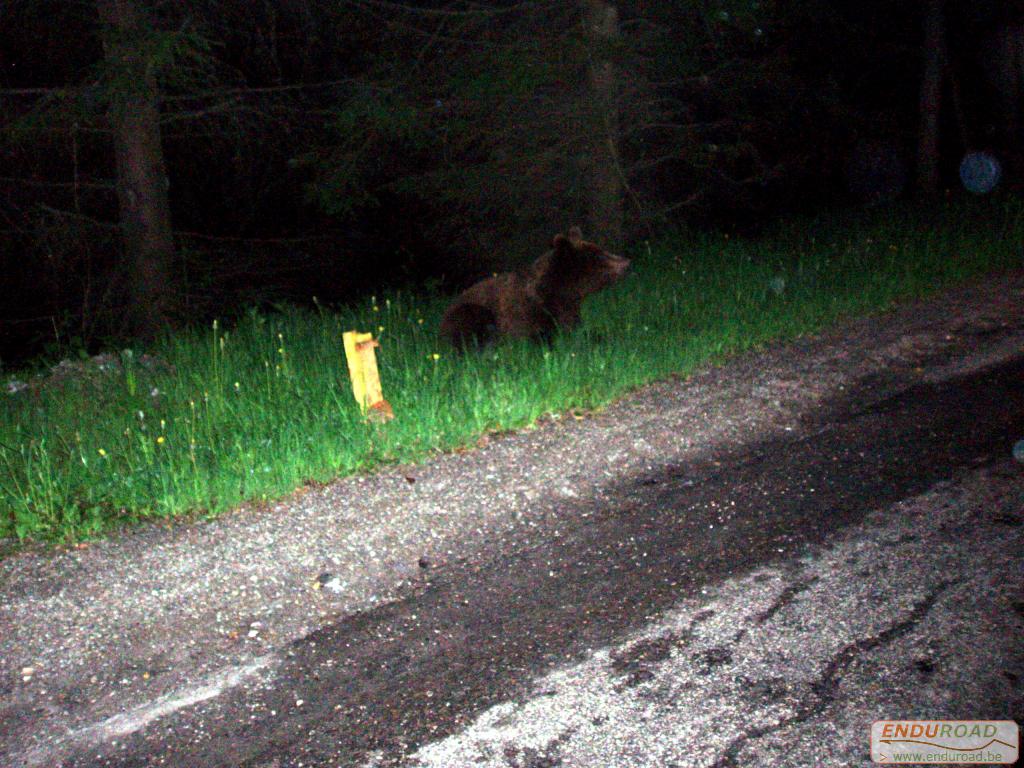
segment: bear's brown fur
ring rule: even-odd
[[[455,346],[489,343],[502,336],[517,338],[548,338],[559,327],[569,329],[579,324],[581,303],[585,297],[614,283],[624,275],[631,260],[607,252],[599,246],[583,240],[579,227],[572,227],[566,235],[558,234],[553,238],[551,250],[542,255],[530,266],[516,272],[503,273],[478,282],[459,295],[446,311],[440,326],[441,335]]]

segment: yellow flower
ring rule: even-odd
[[[106,457],[107,453],[103,448],[99,448],[98,450],[98,454],[102,457]]]
[[[418,324],[422,325],[424,323],[424,319],[422,318],[420,318],[417,320]]]
[[[432,360],[436,361],[440,359],[440,354],[438,353],[433,353],[431,356]]]
[[[384,330],[384,326],[378,326],[377,331],[378,329],[378,333],[382,333],[385,329]]]
[[[165,437],[161,435],[157,437],[156,442],[158,445],[162,445],[165,441]]]
[[[234,381],[234,388],[237,390],[235,391],[240,391],[240,382],[236,381],[235,383]]]

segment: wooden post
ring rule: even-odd
[[[375,341],[370,333],[360,333],[355,330],[343,333],[344,346],[354,397],[364,415],[372,421],[387,421],[395,416],[389,403],[383,397],[374,348],[379,346],[379,342]]]

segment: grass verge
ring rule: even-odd
[[[269,315],[251,314],[228,331],[216,326],[169,337],[153,350],[159,366],[127,351],[113,357],[105,372],[90,362],[73,376],[56,377],[0,397],[0,537],[75,542],[139,519],[221,511],[247,500],[281,497],[307,481],[323,482],[386,463],[420,459],[432,452],[469,444],[483,432],[521,427],[548,413],[599,406],[633,387],[772,341],[818,330],[844,317],[875,311],[985,273],[1022,266],[1024,207],[1019,200],[949,202],[929,208],[898,208],[794,223],[756,241],[708,235],[667,241],[638,255],[635,271],[622,285],[587,302],[584,327],[545,346],[512,342],[478,354],[456,355],[439,344],[435,333],[444,302],[440,297],[399,295],[375,298],[337,312],[289,310]],[[349,391],[340,334],[351,328],[373,331],[381,340],[380,363],[385,392],[398,417],[386,426],[364,424]]]

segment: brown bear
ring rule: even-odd
[[[628,269],[631,260],[607,252],[593,243],[584,241],[579,227],[572,227],[566,235],[558,234],[553,238],[552,247],[531,265],[518,271],[499,274],[476,283],[459,295],[444,313],[440,328],[441,335],[457,347],[488,344],[500,337],[549,339],[558,327],[569,329],[579,324],[581,303],[585,297],[619,280]]]

